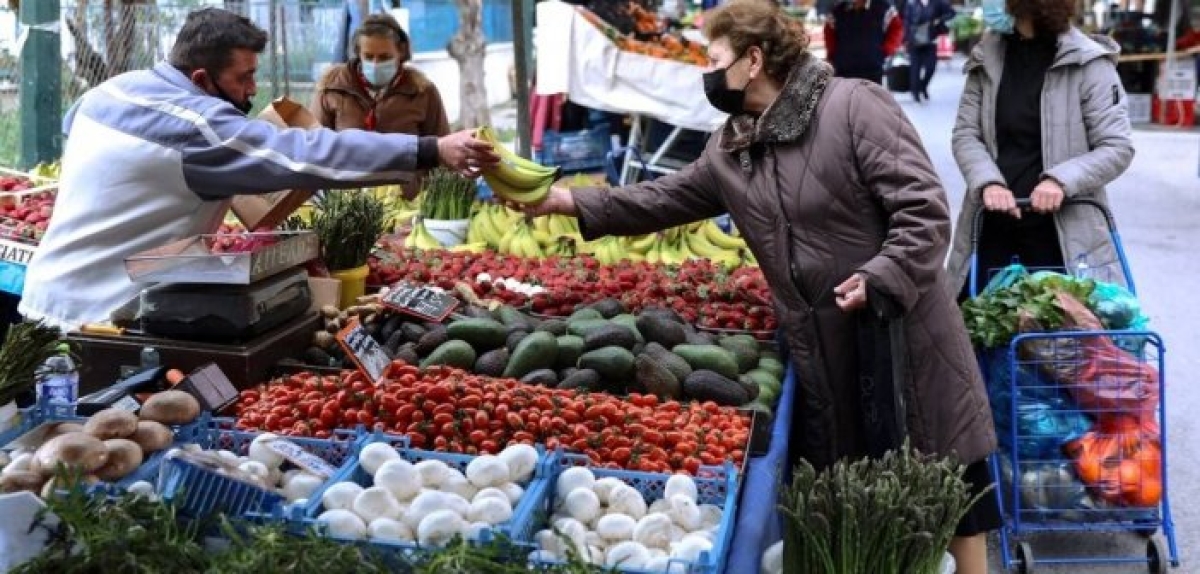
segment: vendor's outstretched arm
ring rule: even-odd
[[[189,187],[201,196],[212,197],[262,193],[291,188],[343,188],[406,182],[416,169],[437,167],[439,158],[437,137],[420,138],[402,134],[382,134],[359,130],[334,131],[322,128],[308,130],[295,128],[281,129],[264,121],[247,118],[228,105],[218,105],[206,111],[196,122],[196,132],[183,149],[183,172]]]

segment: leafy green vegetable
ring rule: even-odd
[[[1011,285],[963,302],[961,309],[971,342],[983,348],[993,348],[1007,345],[1018,332],[1019,321],[1023,314],[1037,322],[1045,330],[1050,331],[1062,328],[1065,316],[1058,304],[1057,293],[1064,292],[1083,302],[1089,301],[1096,283],[1089,279],[1079,279],[1065,275],[1049,273],[1038,273],[1023,278]]]
[[[937,572],[958,522],[975,501],[962,477],[965,467],[947,459],[938,459],[918,453],[906,443],[900,450],[889,452],[879,459],[863,459],[855,462],[841,461],[819,473],[805,460],[795,467],[792,485],[781,493],[785,528],[784,562],[789,571],[811,574],[928,574]]]
[[[61,332],[58,328],[39,322],[24,321],[10,326],[0,349],[0,405],[6,404],[22,393],[34,388],[37,371],[48,357],[59,354]]]
[[[60,518],[57,526],[50,526],[43,513],[32,528],[49,531],[51,539],[44,553],[12,570],[12,574],[102,574],[117,573],[226,574],[366,574],[392,572],[420,574],[527,574],[530,570],[526,562],[529,549],[500,537],[486,544],[471,543],[458,538],[441,548],[410,552],[368,544],[347,544],[329,539],[311,530],[299,535],[288,532],[282,524],[262,524],[218,515],[204,521],[188,521],[177,516],[172,506],[133,495],[109,499],[91,496],[79,489],[47,500],[47,510]],[[573,554],[565,563],[538,570],[547,574],[588,574],[601,571]],[[209,536],[216,534],[218,542],[213,548]]]

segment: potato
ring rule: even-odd
[[[38,493],[41,489],[46,480],[41,474],[30,471],[17,471],[0,476],[0,492],[7,493],[11,493],[23,491]]]
[[[142,406],[140,413],[141,419],[158,422],[167,425],[187,424],[193,422],[199,417],[201,409],[200,405],[196,398],[184,391],[169,390],[152,395]]]
[[[138,423],[138,417],[129,411],[115,408],[108,408],[94,414],[86,422],[83,428],[84,432],[103,440],[118,438],[126,438],[132,436],[137,429]]]
[[[115,482],[128,475],[139,467],[143,460],[143,452],[138,444],[128,439],[111,439],[103,442],[108,452],[108,460],[105,465],[96,471],[96,476],[102,480],[109,482]]]
[[[129,438],[140,447],[144,455],[148,455],[154,452],[165,449],[171,445],[174,440],[174,435],[170,428],[160,423],[153,421],[138,421],[136,430],[133,435]]]
[[[71,432],[56,437],[46,442],[35,452],[32,469],[46,476],[54,474],[59,463],[72,467],[89,474],[104,466],[108,459],[108,452],[103,441],[89,434],[81,432]]]
[[[61,422],[51,426],[48,431],[45,438],[48,440],[57,436],[71,432],[84,432],[84,425],[73,422]]]

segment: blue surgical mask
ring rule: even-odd
[[[380,88],[389,84],[397,73],[397,65],[395,59],[382,62],[377,62],[361,61],[361,66],[362,72],[367,82],[372,86],[376,88]]]
[[[982,5],[982,17],[984,25],[988,28],[1000,34],[1011,34],[1014,28],[1014,19],[1012,15],[1008,13],[1005,7],[1005,0],[983,0]]]

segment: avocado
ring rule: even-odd
[[[466,341],[478,352],[484,352],[504,346],[508,335],[505,327],[502,323],[490,318],[471,318],[454,321],[448,325],[447,330],[449,338]]]
[[[529,334],[525,331],[515,331],[507,334],[505,346],[511,353],[515,351],[520,342]]]
[[[521,330],[530,331],[536,326],[531,318],[510,305],[501,305],[494,310],[493,317],[506,326],[510,327],[515,326],[521,327]]]
[[[564,380],[568,378],[580,370],[575,367],[568,367],[560,369],[557,373],[560,381]]]
[[[445,365],[467,370],[471,369],[474,365],[476,360],[476,352],[467,342],[459,340],[449,340],[441,345],[420,363],[422,369],[437,365]]]
[[[635,358],[629,350],[618,346],[609,346],[583,353],[578,362],[578,368],[583,369],[592,369],[599,373],[602,379],[611,384],[625,383],[632,375]]]
[[[492,313],[485,308],[474,305],[467,305],[466,307],[459,310],[459,314],[469,318],[483,318],[492,319]]]
[[[553,369],[538,369],[527,374],[519,380],[520,382],[535,385],[551,388],[555,388],[559,382],[557,375]]]
[[[392,356],[393,360],[403,360],[406,364],[415,366],[420,364],[420,357],[415,350],[415,343],[405,343],[400,345]]]
[[[403,322],[398,326],[398,331],[402,333],[406,342],[418,343],[423,336],[429,331],[417,323]]]
[[[609,319],[626,312],[624,305],[618,300],[614,298],[606,298],[591,304],[590,307],[598,312],[604,319]]]
[[[628,314],[621,314],[609,319],[614,324],[623,326],[631,331],[635,337],[636,341],[644,344],[645,340],[636,323],[637,319],[635,316]]]
[[[652,394],[664,400],[680,398],[682,389],[679,379],[666,368],[649,355],[644,354],[635,358],[635,379],[642,392]]]
[[[669,349],[686,342],[687,338],[687,333],[682,324],[665,318],[661,315],[642,313],[636,320],[636,326],[648,342],[657,343]]]
[[[305,364],[326,367],[334,366],[337,360],[329,353],[315,346],[305,350],[303,357]]]
[[[759,352],[757,342],[750,338],[748,342],[745,338],[736,337],[724,337],[718,340],[718,345],[734,354],[738,367],[739,373],[744,373],[756,367],[759,361]]]
[[[737,359],[732,352],[717,345],[696,345],[686,344],[673,347],[672,352],[680,356],[695,370],[706,370],[713,371],[728,379],[735,379],[739,374]]]
[[[502,348],[491,350],[479,356],[474,365],[474,372],[481,375],[496,377],[502,376],[510,358],[510,353],[507,348]]]
[[[558,350],[556,366],[560,368],[575,367],[579,358],[584,353],[584,339],[574,335],[564,335],[556,338]]]
[[[702,369],[695,371],[683,381],[683,391],[686,396],[697,401],[711,401],[723,406],[739,406],[746,403],[750,400],[741,384],[736,381],[709,370]]]
[[[659,306],[648,306],[643,308],[639,314],[639,316],[644,316],[649,315],[661,319],[674,322],[683,325],[688,325],[674,310]]]
[[[384,321],[381,328],[380,335],[385,342],[391,340],[395,333],[399,331],[401,326],[404,322],[404,317],[399,314],[392,314]]]
[[[740,385],[746,393],[749,402],[754,400],[760,395],[760,388],[756,381],[744,374],[741,374],[735,381]]]
[[[610,323],[592,330],[583,336],[584,352],[590,351],[604,347],[615,346],[630,350],[637,342],[633,333],[627,327]]]
[[[606,319],[600,312],[593,308],[587,307],[583,307],[578,309],[568,317],[567,321],[570,323],[586,319],[594,319],[599,320]]]
[[[574,335],[582,337],[593,330],[613,324],[605,319],[588,319],[584,319],[569,321],[567,329],[568,334]]]
[[[643,353],[650,356],[669,371],[680,381],[684,380],[693,370],[689,364],[681,357],[675,354],[656,342],[647,344]]]
[[[560,389],[577,389],[583,391],[591,391],[600,390],[601,384],[601,378],[598,372],[591,369],[578,369],[568,377],[563,377],[557,387]]]
[[[394,355],[400,347],[406,343],[403,331],[395,330],[384,343],[385,348]]]
[[[759,361],[757,368],[767,371],[778,380],[782,380],[785,374],[785,367],[779,359],[764,355]]]
[[[693,345],[716,345],[716,337],[709,333],[702,332],[696,331],[698,332],[689,333],[686,338],[686,344]]]
[[[558,350],[557,339],[551,334],[544,332],[535,332],[526,336],[518,343],[513,351],[502,376],[509,378],[520,378],[538,369],[547,369],[555,366]]]
[[[429,355],[437,348],[449,340],[449,336],[446,328],[442,324],[437,327],[429,330],[417,340],[415,348],[418,354],[424,357]]]
[[[543,321],[535,330],[548,332],[556,336],[562,336],[567,334],[567,321],[559,318],[551,318]]]

